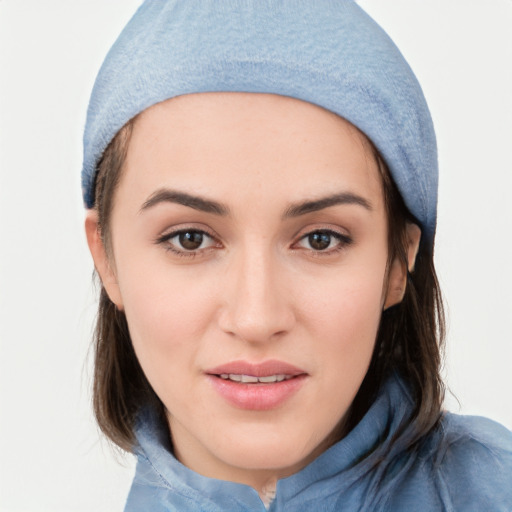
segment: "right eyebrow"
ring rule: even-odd
[[[222,216],[227,216],[229,213],[229,208],[221,203],[198,196],[179,191],[166,188],[162,188],[153,193],[143,204],[138,213],[142,213],[155,206],[162,203],[171,203],[178,204],[200,211]]]

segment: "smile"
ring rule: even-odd
[[[247,383],[261,383],[266,384],[280,382],[294,378],[294,375],[288,375],[282,374],[265,376],[259,377],[251,375],[239,374],[220,374],[219,377],[225,380],[229,380],[234,382]]]
[[[268,411],[282,406],[290,400],[301,389],[308,379],[309,375],[305,370],[279,360],[268,360],[260,363],[252,363],[245,361],[234,361],[212,368],[205,372],[209,382],[216,394],[233,407],[240,409],[256,411]]]

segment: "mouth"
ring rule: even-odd
[[[293,375],[289,375],[281,374],[265,376],[257,377],[259,376],[240,374],[224,374],[216,375],[224,380],[229,380],[234,382],[251,384],[255,384],[259,383],[264,384],[270,384],[292,379],[296,377]]]
[[[275,360],[268,360],[261,363],[251,363],[244,361],[233,361],[213,368],[206,371],[206,374],[237,383],[252,384],[272,384],[292,379],[299,376],[307,375],[306,371],[302,369],[283,361]]]
[[[286,402],[301,389],[308,376],[307,372],[299,368],[284,362],[276,360],[270,360],[262,363],[254,364],[242,361],[234,361],[209,370],[206,373],[214,390],[229,403],[239,409],[261,411],[275,409]]]

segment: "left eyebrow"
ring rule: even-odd
[[[369,201],[362,197],[356,194],[348,192],[344,192],[327,196],[319,199],[292,204],[284,213],[283,218],[291,218],[318,211],[337,205],[358,205],[369,211],[373,209]]]

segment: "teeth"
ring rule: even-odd
[[[258,378],[253,376],[246,375],[242,375],[241,383],[254,383],[258,382]]]
[[[262,377],[258,377],[250,375],[226,374],[220,374],[220,377],[225,380],[230,380],[235,382],[248,383],[270,383],[281,382],[293,378],[293,376],[286,375],[282,374],[266,376]]]
[[[271,383],[276,382],[278,381],[278,377],[280,377],[282,376],[272,375],[271,376],[261,377],[259,379],[260,382],[265,383]]]

